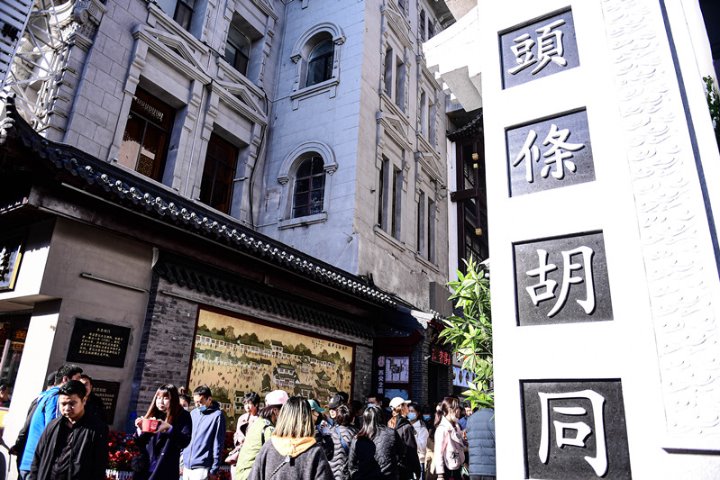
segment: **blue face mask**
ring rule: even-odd
[[[417,414],[413,412],[409,412],[407,416],[408,420],[411,421],[415,421],[417,418]]]
[[[198,407],[198,409],[200,412],[204,412],[206,411],[208,407],[204,405],[202,405]]]
[[[429,415],[423,415],[423,420],[427,422],[429,422],[431,418],[431,416]]]

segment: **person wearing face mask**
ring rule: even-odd
[[[283,390],[275,390],[266,394],[265,399],[265,406],[259,412],[259,418],[248,428],[245,440],[240,452],[235,469],[234,476],[235,480],[247,480],[253,467],[258,454],[263,446],[272,437],[281,407],[288,401],[289,397],[287,393]]]
[[[421,416],[421,409],[417,403],[409,403],[407,418],[415,430],[415,438],[417,446],[418,457],[420,462],[420,466],[421,470],[419,479],[424,480],[425,476],[425,467],[427,444],[429,436],[429,432]]]
[[[183,480],[216,480],[218,474],[223,452],[226,429],[226,422],[225,417],[217,402],[213,400],[211,391],[208,386],[204,385],[196,388],[193,392],[193,398],[195,407],[190,414],[192,419],[192,435],[190,443],[183,451]]]
[[[399,397],[394,397],[389,404],[392,412],[392,416],[386,425],[395,430],[403,441],[404,453],[400,458],[399,467],[399,480],[408,480],[419,477],[421,471],[414,429],[407,418],[409,411],[408,404],[412,402]]]
[[[175,478],[179,472],[178,467],[182,449],[186,447],[190,441],[192,432],[192,422],[190,414],[180,406],[178,390],[173,384],[166,384],[157,389],[146,415],[135,420],[137,443],[141,450],[141,460],[135,463],[135,469],[134,478],[138,480],[159,480],[167,478]],[[145,419],[158,421],[143,424]]]

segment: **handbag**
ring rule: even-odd
[[[224,463],[231,465],[236,465],[239,455],[242,446],[238,446],[233,449],[224,460]]]

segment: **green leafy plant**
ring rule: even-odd
[[[714,84],[714,79],[710,76],[703,77],[706,88],[706,97],[710,114],[715,132],[716,139],[720,145],[720,96],[717,88]]]
[[[493,373],[492,332],[489,281],[480,265],[470,257],[465,263],[467,268],[465,273],[457,271],[458,280],[449,282],[448,286],[453,293],[448,299],[452,301],[459,315],[453,315],[444,320],[445,327],[439,336],[463,358],[463,368],[475,374],[475,380],[469,383],[469,389],[463,393],[473,407],[494,408]]]

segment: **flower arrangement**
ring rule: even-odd
[[[120,471],[127,471],[131,470],[131,466],[133,459],[139,456],[140,452],[136,444],[132,434],[127,434],[123,432],[111,431],[108,438],[108,451],[109,455],[107,468]]]

